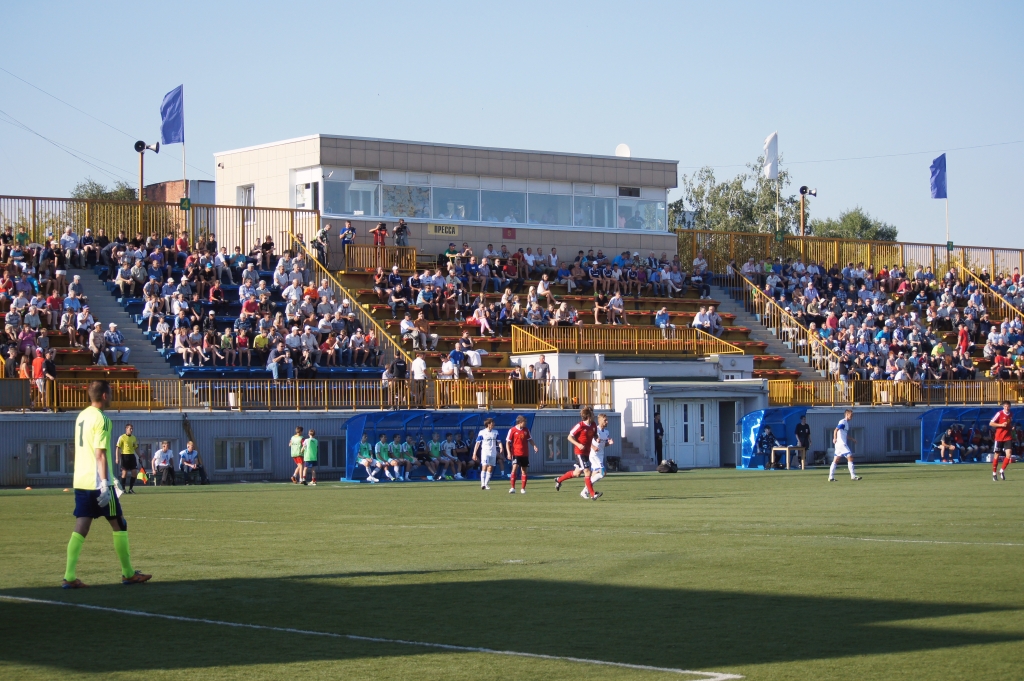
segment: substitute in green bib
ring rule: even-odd
[[[312,476],[309,485],[316,486],[316,470],[318,463],[318,454],[319,442],[315,436],[317,432],[313,429],[308,430],[308,437],[302,443],[301,450],[303,457],[302,484],[307,485],[306,478],[307,471]]]

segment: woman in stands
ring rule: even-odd
[[[476,309],[475,308],[470,319],[466,323],[479,327],[481,337],[486,333],[494,337],[495,333],[489,322],[486,304],[484,300],[484,296],[481,292]]]
[[[204,337],[198,325],[193,325],[191,333],[187,334],[186,339],[191,352],[192,360],[196,366],[201,366],[209,360],[203,351],[204,341]]]
[[[238,366],[241,366],[241,362],[243,357],[245,358],[247,367],[251,367],[251,358],[252,360],[250,333],[245,331],[240,331],[235,337],[236,353]]]

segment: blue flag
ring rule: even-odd
[[[167,144],[184,143],[183,84],[166,94],[160,107],[161,117],[161,144]]]
[[[930,167],[931,177],[930,176],[931,195],[933,199],[947,199],[946,156],[944,153],[935,159]]]

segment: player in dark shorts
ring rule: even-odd
[[[596,499],[602,495],[594,491],[591,480],[592,470],[590,455],[597,428],[595,423],[593,410],[589,407],[585,407],[580,412],[581,420],[570,432],[567,439],[573,446],[577,463],[573,470],[565,473],[556,480],[556,491],[560,490],[562,484],[566,481],[582,474],[584,478],[586,490],[590,499]]]
[[[456,444],[455,453],[462,469],[462,475],[465,476],[477,466],[472,457],[472,453],[461,432],[460,432],[456,440]]]
[[[137,439],[133,433],[133,425],[127,423],[124,434],[120,436],[116,444],[115,457],[120,466],[120,475],[122,482],[122,488],[129,494],[134,494],[134,483],[138,467],[137,446]]]
[[[515,494],[516,476],[517,470],[521,471],[521,493],[526,493],[527,471],[529,467],[529,446],[532,445],[535,454],[539,451],[526,424],[526,418],[521,415],[516,418],[516,423],[514,427],[509,429],[506,439],[506,447],[507,457],[512,463],[510,478],[511,485],[509,494]]]

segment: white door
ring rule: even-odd
[[[656,402],[656,407],[660,407],[662,422],[665,428],[664,456],[675,461],[679,466],[685,468],[718,466],[719,459],[718,442],[718,424],[717,403],[709,400],[683,400],[674,399]]]

